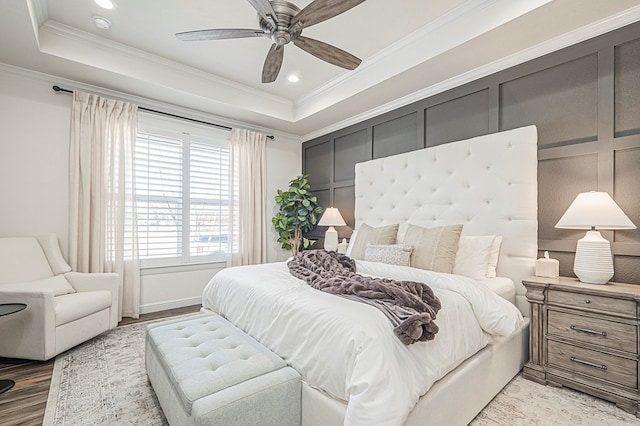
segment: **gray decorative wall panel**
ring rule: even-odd
[[[543,160],[539,161],[538,170],[538,224],[538,239],[543,240],[558,240],[562,239],[576,241],[584,236],[584,231],[557,229],[555,225],[574,199],[577,193],[597,189],[597,155],[591,154]]]
[[[312,186],[331,183],[331,168],[326,166],[330,164],[332,146],[329,140],[327,141],[308,148],[303,151],[304,159],[304,173],[309,174],[309,181]]]
[[[640,39],[615,47],[615,135],[618,137],[633,134],[640,134],[640,113],[638,113],[638,99],[640,99],[640,61]]]
[[[615,163],[614,197],[617,203],[623,210],[636,226],[640,227],[640,148],[620,150],[615,152]],[[615,241],[626,243],[640,243],[640,229],[628,230],[615,231]],[[640,118],[640,107],[636,112]]]
[[[584,236],[584,231],[559,230],[554,227],[560,217],[579,192],[597,190],[609,192],[635,223],[640,226],[640,77],[640,22],[441,93],[303,144],[303,171],[320,175],[312,180],[315,189],[329,192],[327,203],[337,206],[352,227],[353,203],[353,165],[357,162],[535,123],[539,133],[538,167],[539,251],[549,250],[552,256],[560,260],[560,273],[572,277],[576,240]],[[614,280],[640,284],[640,230],[602,232],[611,242],[616,270]],[[350,229],[338,229],[340,237],[350,236]],[[336,168],[327,183],[327,172]],[[323,228],[312,234],[322,236]]]
[[[639,259],[635,256],[623,256],[619,255],[614,257],[614,265],[615,273],[613,281],[631,283],[635,283],[640,284],[638,280]]]
[[[355,187],[351,185],[349,186],[334,188],[334,199],[333,203],[334,207],[338,208],[347,224],[347,227],[340,227],[336,228],[340,236],[343,237],[349,236],[355,225],[354,211],[355,205]]]
[[[480,91],[446,101],[426,108],[425,113],[425,124],[426,146],[430,147],[454,141],[461,140],[490,133],[489,128],[489,89]]]
[[[598,58],[596,54],[565,63],[500,84],[500,130],[507,130],[534,123],[538,126],[539,146],[571,142],[593,141],[597,139],[597,108]]]
[[[373,158],[381,158],[414,150],[418,147],[417,114],[415,111],[410,114],[404,115],[373,126],[372,129]]]
[[[316,196],[318,200],[318,204],[324,208],[329,207],[331,207],[332,203],[331,202],[331,197],[330,190],[326,189],[327,190],[316,190],[312,191],[312,194]]]
[[[335,139],[334,156],[334,182],[347,181],[353,181],[355,177],[355,164],[366,160],[370,158],[367,148],[367,130],[361,130]]]

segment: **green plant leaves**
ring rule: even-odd
[[[279,207],[279,212],[272,218],[272,222],[279,236],[278,242],[280,243],[283,249],[290,250],[295,256],[300,249],[304,249],[308,248],[316,242],[302,237],[300,231],[305,232],[312,230],[317,221],[318,216],[323,212],[323,208],[317,205],[317,197],[308,192],[311,186],[308,181],[308,175],[300,175],[290,181],[289,189],[285,191],[278,189],[277,194],[274,198]],[[296,235],[300,235],[296,243]]]

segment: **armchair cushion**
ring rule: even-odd
[[[0,238],[0,284],[18,283],[38,280],[54,276],[46,257],[37,239],[26,237],[17,237],[13,238]]]
[[[75,293],[75,290],[63,275],[47,278],[35,281],[21,283],[0,285],[0,290],[9,291],[9,290],[22,291],[53,291],[53,297],[73,293]]]
[[[61,253],[58,242],[57,235],[52,233],[36,236],[48,261],[54,275],[66,273],[71,271],[71,267],[67,263]]]
[[[110,307],[112,302],[111,292],[103,290],[97,291],[81,292],[59,296],[54,298],[55,321],[56,327],[84,317]]]

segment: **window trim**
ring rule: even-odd
[[[181,225],[182,237],[182,255],[173,257],[140,258],[140,269],[148,271],[145,275],[157,273],[174,272],[185,270],[214,269],[219,267],[227,262],[230,252],[217,255],[191,255],[190,249],[191,245],[190,236],[191,221],[190,214],[190,175],[191,147],[193,143],[226,149],[230,149],[230,135],[228,131],[197,123],[188,122],[170,117],[159,117],[151,113],[139,112],[137,134],[142,134],[164,138],[171,138],[182,141],[182,196],[181,200],[182,208],[182,221]],[[184,167],[186,162],[190,167]],[[140,199],[136,193],[136,200]]]

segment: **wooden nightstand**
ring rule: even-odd
[[[639,370],[638,366],[640,349],[639,338],[640,286],[620,283],[610,283],[606,285],[594,285],[582,283],[572,278],[550,278],[532,277],[522,281],[527,289],[526,297],[530,303],[530,358],[523,371],[524,377],[542,384],[569,387],[613,402],[626,411],[640,416]]]

